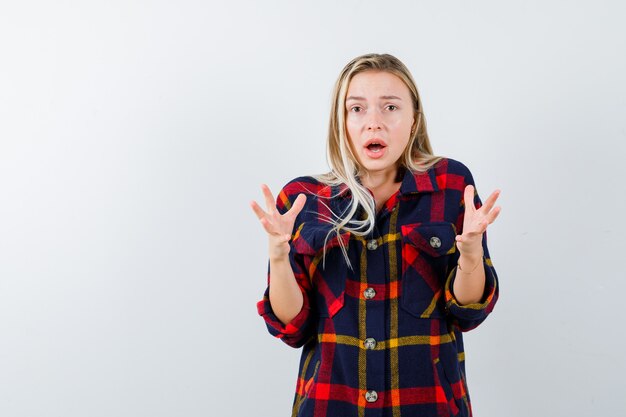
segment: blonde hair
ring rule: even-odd
[[[406,168],[412,172],[425,172],[442,158],[433,154],[426,128],[426,123],[419,94],[414,80],[406,66],[397,58],[388,54],[366,54],[353,59],[342,70],[333,90],[327,145],[327,159],[331,172],[313,176],[320,182],[330,186],[346,185],[350,191],[352,198],[346,213],[336,214],[326,205],[333,217],[321,216],[324,220],[334,225],[326,236],[325,242],[333,231],[339,238],[340,231],[346,231],[359,236],[367,236],[373,229],[376,215],[374,199],[365,187],[356,179],[366,172],[351,150],[346,129],[346,116],[345,101],[350,82],[355,75],[367,71],[381,71],[390,73],[400,78],[409,89],[413,104],[415,123],[408,144],[398,162],[398,169]],[[338,239],[342,251],[348,265],[352,268],[342,239]],[[365,212],[365,219],[353,219],[360,206]],[[325,262],[325,249],[323,257]]]

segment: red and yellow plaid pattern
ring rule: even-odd
[[[308,194],[306,205],[296,219],[291,242],[290,262],[304,297],[304,307],[291,322],[284,325],[274,315],[268,298],[271,273],[268,266],[268,285],[263,298],[257,305],[270,333],[291,346],[303,347],[292,412],[292,417],[355,417],[472,416],[465,374],[465,362],[462,333],[478,326],[493,309],[498,297],[498,278],[490,260],[485,233],[483,242],[486,283],[484,296],[480,303],[461,306],[456,302],[452,289],[459,254],[455,245],[455,236],[462,231],[464,209],[463,192],[466,185],[474,183],[471,173],[462,163],[451,159],[443,159],[425,173],[404,172],[401,187],[385,204],[377,216],[374,230],[367,238],[345,232],[324,241],[330,226],[321,219],[331,215],[329,207],[336,213],[343,213],[351,198],[346,186],[329,187],[310,177],[299,177],[286,184],[277,196],[277,208],[282,213],[286,212],[300,192]],[[352,268],[348,267],[339,246],[340,239],[346,244]],[[473,204],[480,208],[481,200],[476,193]],[[325,265],[321,259],[325,248],[326,255]]]

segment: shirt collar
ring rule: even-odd
[[[430,168],[425,172],[413,172],[405,167],[401,167],[401,171],[398,175],[402,177],[402,182],[399,191],[399,195],[406,195],[439,191],[439,187],[436,178],[434,166]],[[340,197],[346,198],[350,197],[351,193],[346,184],[341,184],[338,189]],[[357,182],[361,183],[360,178],[357,177]]]

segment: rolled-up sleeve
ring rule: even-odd
[[[288,345],[295,348],[301,347],[312,336],[311,325],[315,315],[311,308],[311,283],[304,264],[303,256],[297,252],[293,242],[297,238],[299,231],[298,225],[302,223],[302,215],[303,209],[301,213],[296,219],[290,245],[289,259],[297,283],[303,295],[303,305],[301,311],[288,323],[284,324],[277,318],[272,308],[269,297],[271,281],[271,268],[268,260],[267,286],[262,300],[257,302],[258,314],[264,319],[269,333],[280,339]],[[289,210],[300,192],[290,181],[280,192],[277,197],[277,209],[282,214]]]
[[[499,289],[498,278],[490,257],[487,242],[487,231],[485,231],[482,238],[483,258],[482,262],[485,272],[485,289],[480,302],[463,305],[459,304],[453,292],[453,288],[458,266],[457,263],[460,255],[458,249],[451,259],[448,276],[445,285],[445,296],[446,310],[461,331],[468,331],[476,327],[483,322],[492,311],[498,299],[499,293]],[[462,230],[464,210],[464,205],[461,204],[459,220],[457,223],[457,230]],[[476,208],[480,208],[482,204],[477,192],[475,190],[474,199],[474,204]],[[469,171],[466,177],[466,185],[470,184],[474,185],[473,177]]]
[[[269,332],[274,336],[280,339],[288,345],[297,348],[303,345],[307,340],[310,335],[309,329],[312,320],[312,316],[308,286],[304,281],[308,279],[302,271],[301,265],[296,262],[291,254],[294,251],[292,246],[290,255],[290,259],[293,271],[303,295],[303,305],[301,311],[288,323],[284,324],[278,319],[273,311],[269,298],[269,291],[271,280],[271,273],[268,262],[268,284],[262,300],[257,303],[257,308],[258,312],[264,319]]]
[[[476,327],[485,320],[494,307],[498,298],[499,292],[497,275],[490,258],[486,242],[486,231],[483,235],[483,265],[485,272],[485,290],[480,302],[464,305],[460,305],[454,296],[453,289],[454,282],[458,266],[455,264],[449,273],[445,287],[445,293],[446,309],[462,331],[468,331]]]

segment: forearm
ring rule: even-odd
[[[458,265],[455,279],[453,285],[453,292],[457,302],[461,305],[465,305],[480,302],[483,296],[485,287],[485,269],[483,265],[483,257],[481,252],[480,256],[476,255],[469,255],[461,254],[458,261]]]
[[[270,303],[275,315],[283,324],[289,323],[301,310],[304,302],[302,292],[297,282],[290,263],[288,254],[285,257],[275,258],[270,257],[270,280],[269,293]]]

